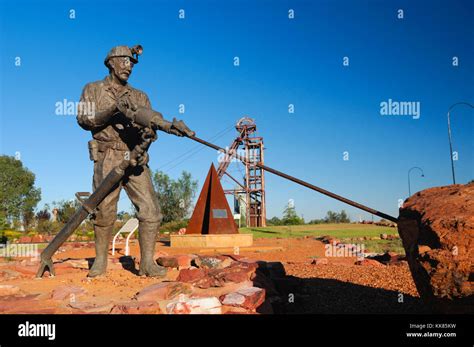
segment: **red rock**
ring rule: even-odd
[[[177,281],[181,282],[190,283],[197,281],[205,277],[206,276],[206,272],[204,270],[200,269],[184,269],[179,272],[179,277],[178,275]]]
[[[337,239],[332,236],[329,235],[325,235],[318,238],[317,239],[322,242],[326,244],[334,244],[336,245],[340,243],[340,240]]]
[[[41,235],[37,235],[32,237],[31,238],[31,243],[40,243],[44,242],[44,237]]]
[[[400,256],[394,252],[387,252],[382,255],[377,255],[369,258],[378,261],[384,264],[395,264],[400,262],[405,257]]]
[[[192,309],[190,305],[184,302],[175,302],[168,304],[166,310],[167,308],[167,313],[172,314],[190,314]]]
[[[234,314],[253,314],[253,312],[251,312],[248,310],[244,308],[236,306],[232,306],[222,305],[222,314],[227,314],[225,315]]]
[[[100,303],[86,302],[72,302],[67,305],[67,306],[77,310],[80,311],[77,313],[109,313],[113,307],[115,305],[111,302]]]
[[[245,259],[251,260],[245,256],[234,254],[223,254],[223,256],[228,257],[235,261],[243,261]]]
[[[434,310],[446,313],[474,313],[474,294],[472,262],[474,254],[474,183],[463,185],[452,185],[427,189],[417,193],[406,200],[400,211],[398,227],[413,278],[421,298]],[[424,252],[420,254],[420,247]]]
[[[162,312],[158,303],[154,301],[128,301],[130,302],[125,302],[117,304],[113,306],[110,312],[112,314],[161,314]]]
[[[18,286],[10,285],[0,285],[0,296],[6,296],[19,294],[21,291],[19,287]]]
[[[192,290],[190,285],[186,283],[172,282],[160,282],[162,283],[157,283],[144,288],[139,292],[135,295],[135,299],[139,301],[153,301],[168,300],[173,298],[180,294],[191,294]]]
[[[366,266],[383,267],[385,267],[385,265],[376,260],[365,258],[367,259],[361,260],[359,260],[355,262],[355,265]]]
[[[66,299],[70,300],[78,296],[83,295],[87,292],[84,288],[78,286],[68,285],[64,285],[62,286],[56,287],[51,293],[50,298],[54,300],[62,300]]]
[[[169,303],[166,308],[167,313],[174,314],[221,314],[222,310],[220,301],[215,297],[205,297],[203,298],[182,298],[182,300]]]
[[[194,297],[207,297],[211,296],[216,297],[220,297],[223,295],[243,289],[252,287],[255,285],[250,281],[243,281],[245,282],[236,283],[230,282],[224,283],[220,286],[209,287],[205,288],[194,287],[192,295]]]
[[[229,267],[222,269],[217,270],[213,270],[210,272],[211,276],[215,278],[219,282],[223,281],[224,282],[231,282],[238,283],[253,279],[255,277],[255,273],[259,265],[255,263],[233,263],[233,265]]]
[[[35,275],[38,269],[34,266],[14,266],[12,269],[24,275]]]
[[[16,297],[12,296],[8,297],[5,297],[5,300],[0,300],[0,313],[13,314],[50,314],[57,313],[58,310],[55,306],[54,302],[47,300],[37,300],[38,294],[33,294],[20,297]]]
[[[225,282],[216,278],[212,276],[206,276],[193,283],[194,286],[203,289],[207,289],[213,287],[221,287],[225,285]]]
[[[223,305],[243,307],[243,308],[254,311],[258,307],[265,301],[265,290],[260,288],[253,287],[247,288],[225,295],[220,298]]]
[[[21,277],[21,273],[18,272],[10,269],[0,269],[0,277],[2,280],[6,280],[15,279]]]
[[[194,258],[194,263],[198,268],[207,269],[222,269],[227,267],[231,265],[234,260],[231,258],[224,256],[200,256],[195,259]]]
[[[191,264],[192,257],[188,255],[175,255],[171,256],[166,256],[160,257],[157,259],[157,263],[162,266],[176,268],[188,268],[192,265]]]
[[[89,268],[89,262],[85,259],[70,259],[64,262],[65,263],[66,263],[71,266],[70,267],[78,269],[83,269],[88,270]]]
[[[172,268],[170,270],[169,268],[166,275],[167,276],[163,279],[167,281],[173,281],[171,282],[177,281],[177,279],[179,275],[180,269]]]
[[[23,236],[18,239],[18,243],[31,243],[32,238],[28,236]]]

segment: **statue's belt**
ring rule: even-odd
[[[95,140],[97,143],[98,149],[101,153],[109,149],[112,149],[122,151],[130,151],[130,149],[126,143],[117,141],[107,142],[99,141]]]

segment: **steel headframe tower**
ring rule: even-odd
[[[243,117],[236,123],[236,130],[240,133],[228,149],[228,153],[232,154],[238,151],[240,146],[243,146],[244,156],[247,160],[244,164],[245,168],[245,173],[244,182],[242,183],[230,175],[227,171],[231,161],[234,160],[231,155],[224,155],[224,157],[220,162],[217,172],[220,179],[225,175],[232,179],[241,189],[225,190],[225,194],[231,194],[238,197],[239,194],[245,194],[246,225],[250,227],[266,227],[265,189],[264,170],[257,166],[257,164],[264,164],[264,149],[263,138],[256,135],[256,125],[254,119],[247,117]]]

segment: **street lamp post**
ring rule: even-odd
[[[451,134],[450,119],[450,113],[453,108],[458,105],[465,105],[474,108],[472,104],[465,102],[459,102],[450,106],[447,113],[448,134],[449,144],[450,150],[450,154],[451,166],[452,172],[453,184],[456,184],[455,178],[454,161],[453,157],[452,140]]]
[[[413,167],[409,169],[408,174],[408,184],[409,196],[411,196],[411,189],[410,178],[410,174],[413,169],[418,169],[421,173],[421,177],[424,177],[424,173],[422,169],[419,167]]]

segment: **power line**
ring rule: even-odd
[[[178,156],[159,167],[158,166],[158,170],[162,169],[167,166],[173,163],[177,160],[193,152],[197,152],[203,149],[204,147],[200,145],[197,145]],[[228,132],[233,128],[234,128],[234,125],[231,126],[226,128],[220,131],[212,137],[211,136],[211,141],[221,137],[222,136]],[[172,169],[167,170],[168,171]]]
[[[189,159],[196,154],[205,148],[206,147],[201,146],[197,146],[198,148],[187,156],[182,160],[164,172],[169,172],[173,169]],[[225,132],[217,136],[212,137],[210,141],[213,141],[218,139],[225,135],[225,134],[230,131],[233,126],[229,128],[227,128],[227,130]]]

